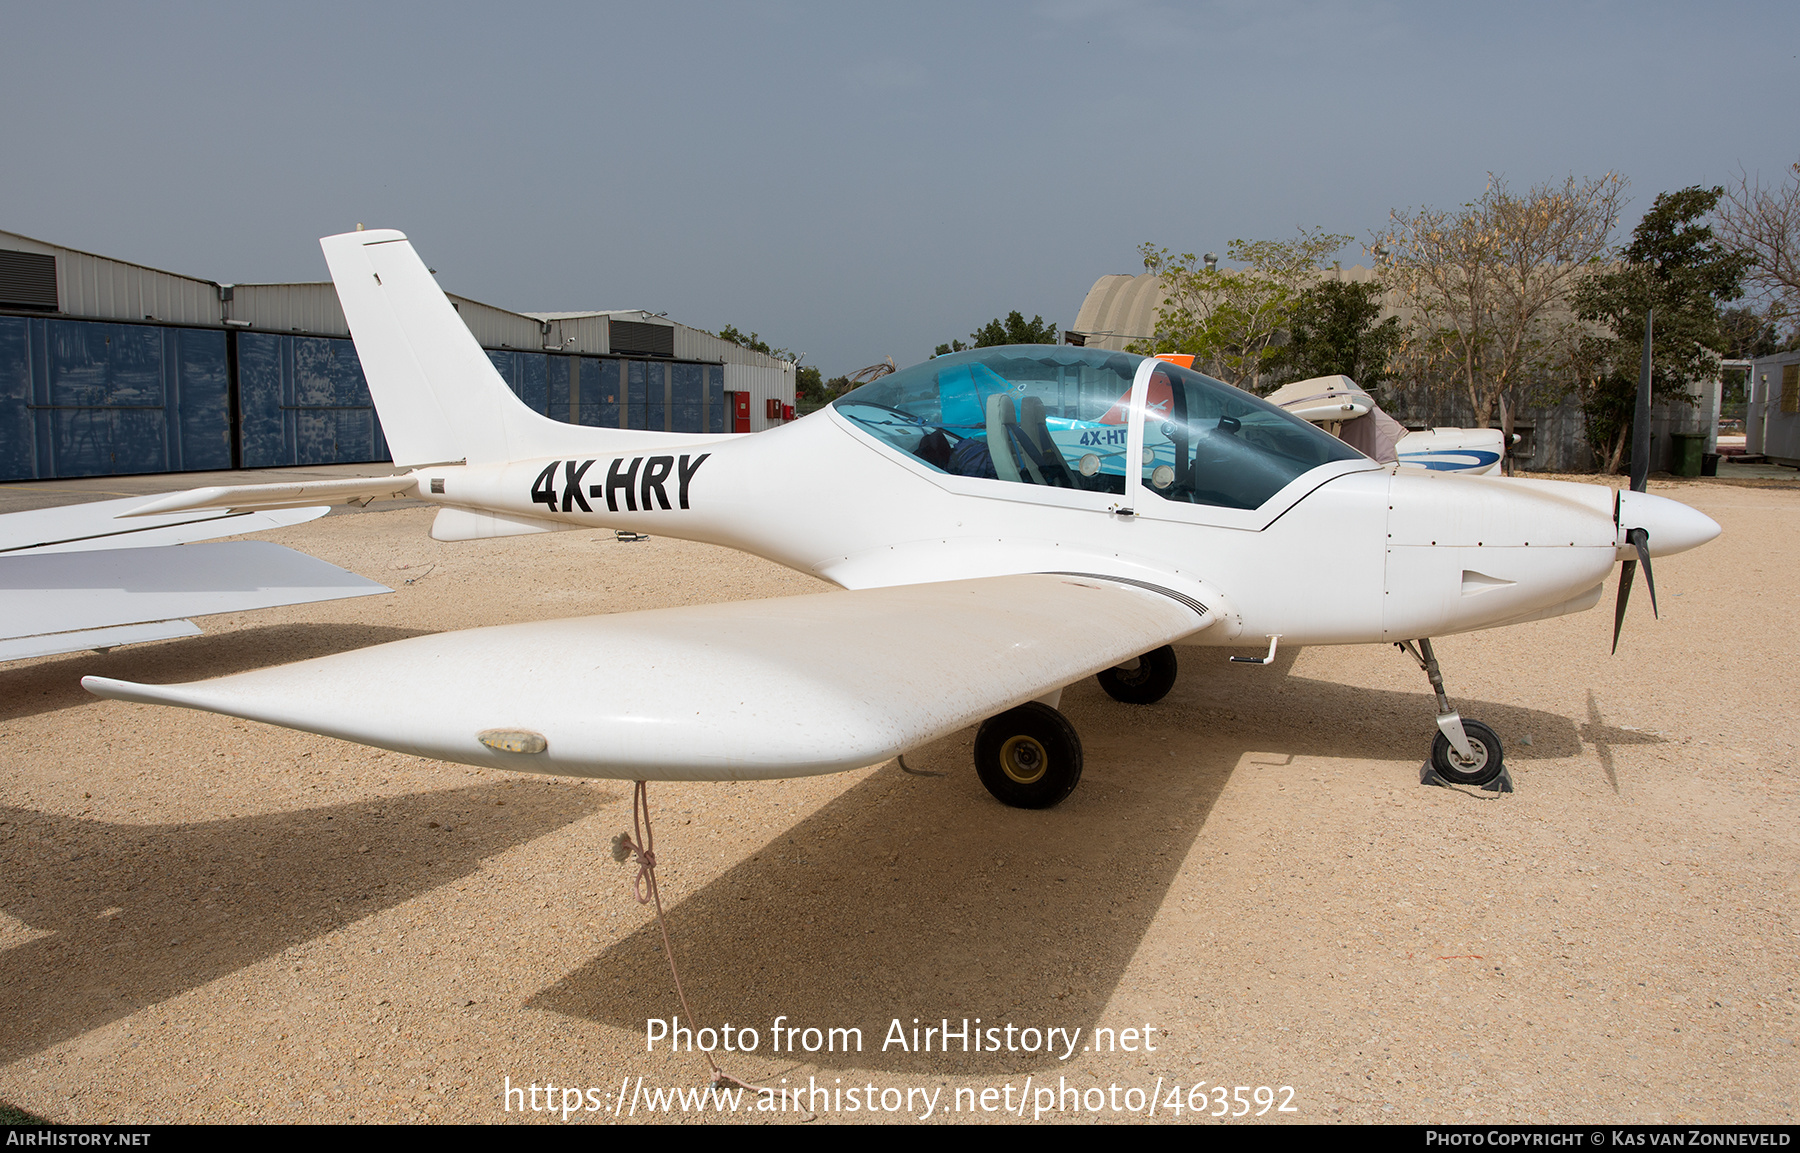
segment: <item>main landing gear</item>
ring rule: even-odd
[[[1078,784],[1082,769],[1082,749],[1076,730],[1058,710],[1038,701],[1032,701],[988,719],[979,728],[973,750],[978,776],[993,796],[1009,806],[1036,809],[1052,807],[1068,796]]]
[[[1050,704],[1060,693],[1041,701],[1033,701],[986,720],[978,731],[974,751],[978,777],[994,797],[1009,806],[1038,809],[1052,807],[1067,797],[1081,779],[1082,751],[1078,734],[1065,717]],[[1177,679],[1178,667],[1174,647],[1165,645],[1129,662],[1097,673],[1098,684],[1116,701],[1149,705],[1168,695]]]
[[[1433,742],[1430,759],[1422,769],[1421,784],[1458,784],[1482,787],[1495,792],[1513,792],[1512,781],[1503,764],[1503,750],[1499,739],[1492,729],[1480,722],[1463,720],[1450,706],[1430,640],[1422,637],[1417,641],[1396,642],[1396,646],[1410,655],[1427,675],[1436,696],[1438,733]]]
[[[1096,678],[1103,690],[1116,701],[1135,704],[1150,704],[1159,701],[1172,690],[1178,675],[1177,657],[1172,646],[1167,645],[1142,655],[1129,665],[1122,665],[1101,671]]]
[[[1067,797],[1078,784],[1082,769],[1082,751],[1078,734],[1066,718],[1049,703],[1061,695],[1027,703],[985,721],[978,731],[974,751],[977,775],[993,796],[1008,806],[1038,809],[1052,807]],[[1176,681],[1178,670],[1174,648],[1165,645],[1124,664],[1098,673],[1097,681],[1112,698],[1125,703],[1151,704],[1167,696]]]

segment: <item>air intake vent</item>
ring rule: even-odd
[[[609,324],[611,351],[616,354],[631,354],[670,357],[674,355],[673,326],[612,320]]]
[[[59,303],[57,292],[56,261],[53,255],[6,250],[0,250],[0,306],[57,311]]]

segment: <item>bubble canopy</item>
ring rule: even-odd
[[[832,402],[834,409],[856,429],[944,474],[1122,495],[1132,463],[1127,458],[1133,381],[1145,357],[1120,352],[1055,345],[1017,345],[978,349],[936,358],[880,378]],[[1323,430],[1248,393],[1191,370],[1160,361],[1152,374],[1144,404],[1142,450],[1136,469],[1146,491],[1168,501],[1241,509],[1257,508],[1300,475],[1327,463],[1364,459],[1360,453]]]

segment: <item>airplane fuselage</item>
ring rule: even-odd
[[[1218,614],[1217,624],[1190,639],[1195,644],[1254,645],[1275,634],[1287,644],[1369,643],[1439,635],[1585,609],[1597,602],[1620,549],[1611,488],[1574,483],[1399,473],[1369,461],[1336,463],[1312,470],[1256,511],[1138,499],[1128,511],[1116,495],[941,474],[863,435],[829,408],[788,426],[749,436],[709,438],[613,454],[417,470],[419,497],[452,508],[435,535],[455,539],[559,527],[624,529],[706,542],[746,551],[853,589],[1029,572],[1076,572],[1128,577],[1193,596]]]

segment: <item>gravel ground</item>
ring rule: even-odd
[[[973,730],[948,738],[895,764],[787,783],[651,785],[662,884],[688,996],[702,1023],[758,1029],[758,1051],[726,1057],[731,1073],[778,1086],[872,1087],[890,1113],[819,1111],[823,1121],[918,1118],[936,1090],[934,1121],[1011,1120],[1025,1084],[1057,1087],[1061,1121],[1143,1118],[1160,1078],[1157,1119],[1189,1121],[1216,1086],[1269,1087],[1266,1121],[1791,1122],[1797,1113],[1795,672],[1800,490],[1664,481],[1652,489],[1696,505],[1726,526],[1720,541],[1657,563],[1662,620],[1639,588],[1618,656],[1608,656],[1611,608],[1438,643],[1453,700],[1506,740],[1516,794],[1418,786],[1433,710],[1424,676],[1388,647],[1285,649],[1274,667],[1228,666],[1220,649],[1181,649],[1182,680],[1159,706],[1119,706],[1086,681],[1062,698],[1085,743],[1087,772],[1074,796],[1050,812],[1009,811],[987,797],[969,765]],[[505,1086],[594,1087],[568,1122],[618,1119],[660,1120],[644,1093],[706,1083],[700,1055],[646,1050],[647,1020],[679,1014],[656,927],[608,845],[630,822],[629,784],[539,778],[430,762],[217,716],[97,700],[78,689],[81,674],[172,682],[288,661],[448,628],[819,590],[819,582],[734,553],[660,538],[630,545],[585,532],[446,546],[427,539],[428,509],[326,517],[267,536],[389,584],[394,595],[206,619],[202,638],[0,665],[0,1100],[61,1122],[557,1121]],[[913,1023],[1003,1029],[1000,1052],[911,1052],[882,1042]],[[772,1023],[863,1031],[861,1052],[771,1052]],[[1005,1051],[1031,1028],[1060,1030],[1057,1053]]]

